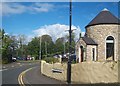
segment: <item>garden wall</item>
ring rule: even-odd
[[[77,83],[111,83],[118,82],[118,66],[117,62],[81,62],[83,63],[72,64],[71,77],[72,82]],[[66,79],[67,75],[67,64],[63,64],[59,63],[51,64],[47,63],[44,61],[42,61],[41,64],[41,73],[49,77],[57,79],[62,81],[66,81],[67,77]],[[61,73],[52,72],[52,69],[59,69],[63,72]]]

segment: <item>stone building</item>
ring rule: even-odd
[[[118,26],[120,26],[120,20],[109,11],[106,9],[104,9],[85,27],[86,29],[86,31],[84,37],[80,37],[77,43],[76,44],[76,54],[77,60],[78,62],[89,61],[101,61],[112,60],[117,61],[118,59]]]

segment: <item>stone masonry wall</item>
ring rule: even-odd
[[[49,77],[57,79],[62,81],[66,81],[67,77],[67,64],[63,64],[59,63],[51,64],[45,62],[47,61],[41,61],[41,73]],[[52,69],[61,69],[62,71],[62,73],[54,73],[53,74]]]
[[[94,48],[96,50],[96,46],[94,45],[87,45],[86,53],[86,57],[87,57],[86,61],[92,61],[93,59],[93,55],[92,48]],[[97,52],[95,50],[95,59],[97,55]]]
[[[111,83],[118,82],[118,62],[81,62],[83,63],[72,64],[71,69],[71,79],[72,83],[82,83],[80,84],[85,83]],[[58,63],[52,64],[46,63],[45,61],[41,61],[41,73],[49,77],[57,79],[63,81],[67,81],[67,77],[66,79],[67,73],[67,64],[62,64]],[[53,67],[54,68],[62,70],[62,73],[56,73],[52,72]]]
[[[81,51],[80,52],[80,47],[82,44],[83,48],[86,48],[86,44],[81,38],[77,43],[75,47],[76,51],[76,55],[77,61],[79,59],[80,59]],[[86,53],[84,51],[84,58],[86,58]],[[80,60],[79,60],[79,61],[80,61]]]
[[[97,25],[88,27],[86,30],[87,35],[93,39],[94,41],[98,43],[98,60],[101,61],[105,61],[106,59],[106,39],[109,35],[110,36],[114,37],[115,44],[114,49],[115,54],[114,55],[116,61],[118,58],[118,25],[112,24],[104,24],[102,25]]]
[[[118,27],[118,60],[120,61],[120,24]],[[118,69],[119,72],[118,73],[118,79],[120,83],[120,64],[119,62]]]

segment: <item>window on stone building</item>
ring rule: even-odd
[[[92,48],[92,60],[95,61],[95,48]]]
[[[114,38],[112,36],[108,36],[106,40],[106,59],[109,60],[114,60]]]

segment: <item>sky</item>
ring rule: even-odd
[[[28,41],[30,41],[32,37],[39,36],[46,34],[50,35],[54,42],[57,38],[61,37],[65,37],[63,36],[68,35],[69,23],[69,2],[3,2],[5,3],[0,3],[0,12],[3,14],[0,14],[0,15],[2,18],[2,26],[0,26],[1,27],[5,30],[6,33],[16,35],[22,34],[26,35],[27,42]],[[77,41],[79,38],[79,34],[81,31],[83,36],[85,32],[85,26],[100,12],[105,8],[106,8],[113,14],[118,17],[118,3],[116,2],[73,2],[72,5],[72,29],[76,29],[73,31],[75,34],[75,40]]]

